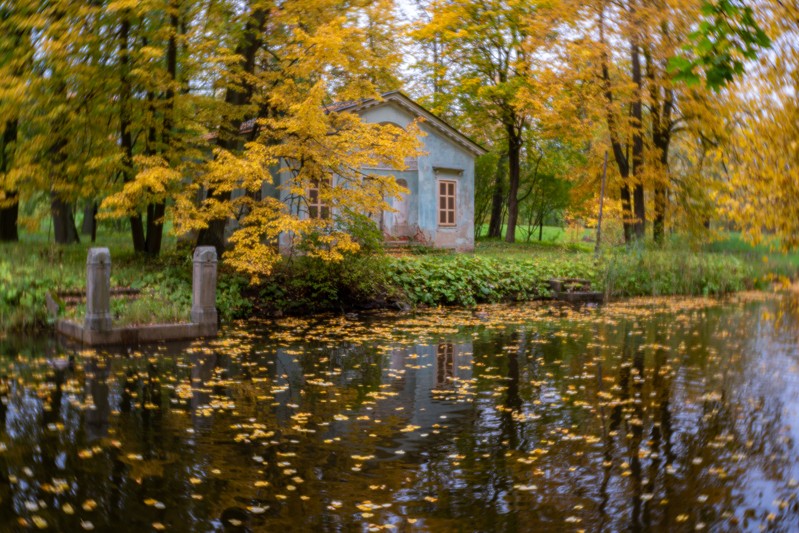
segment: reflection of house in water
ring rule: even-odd
[[[462,404],[457,398],[458,385],[472,378],[472,342],[438,343],[430,345],[398,345],[382,353],[369,346],[343,345],[327,350],[325,354],[329,361],[327,370],[337,370],[327,375],[316,373],[315,377],[333,381],[336,387],[364,385],[370,390],[377,390],[378,381],[388,386],[380,388],[380,400],[366,408],[370,418],[403,426],[410,424],[421,427],[416,431],[398,433],[388,451],[399,449],[410,451],[423,449],[427,438],[419,435],[431,431],[434,424],[445,425],[471,411],[471,401]],[[296,411],[286,404],[302,404],[303,370],[295,350],[279,348],[275,355],[275,373],[273,387],[275,394],[277,421],[286,423]],[[325,438],[348,434],[348,423],[333,423],[325,431]],[[341,404],[335,407],[337,412],[346,412],[346,404]],[[317,372],[327,372],[318,367]]]
[[[439,343],[436,358],[437,362],[436,369],[436,384],[437,388],[452,388],[454,384],[454,345],[451,343]]]
[[[389,373],[394,377],[389,382],[393,385],[389,390],[399,394],[380,401],[375,408],[375,416],[384,420],[395,415],[406,418],[408,424],[421,427],[418,431],[404,432],[396,436],[394,449],[401,449],[408,452],[425,448],[428,437],[421,437],[422,433],[428,434],[434,424],[445,425],[471,411],[471,402],[461,403],[455,393],[460,384],[472,378],[472,341],[458,343],[440,343],[432,345],[399,346],[391,350]]]

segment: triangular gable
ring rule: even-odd
[[[487,150],[466,136],[442,119],[426,109],[400,91],[392,91],[383,94],[380,99],[369,99],[352,102],[339,102],[326,107],[329,112],[336,112],[347,111],[358,112],[370,108],[377,107],[391,103],[395,103],[415,117],[423,118],[426,123],[448,138],[477,156],[484,155]]]

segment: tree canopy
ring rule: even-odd
[[[276,243],[288,236],[293,247],[332,262],[358,250],[372,213],[390,209],[391,199],[404,192],[393,176],[363,171],[369,167],[400,168],[420,150],[421,128],[365,123],[354,113],[336,112],[333,103],[378,98],[386,91],[404,89],[491,150],[477,165],[476,226],[512,242],[520,225],[528,238],[546,222],[577,218],[589,225],[596,214],[603,154],[609,153],[607,197],[617,204],[627,243],[651,237],[660,244],[669,230],[695,232],[714,221],[738,227],[753,239],[772,237],[785,249],[799,246],[795,214],[797,202],[797,8],[783,1],[701,0],[614,1],[418,0],[405,15],[393,0],[297,0],[293,1],[123,0],[0,1],[0,240],[17,240],[20,228],[37,224],[46,211],[57,243],[78,241],[75,214],[126,221],[135,251],[158,255],[165,227],[225,253],[228,263],[255,279],[268,275],[279,256]],[[325,206],[327,216],[304,216],[313,206]],[[289,179],[274,184],[278,172]]]

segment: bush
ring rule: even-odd
[[[400,296],[388,283],[386,273],[390,259],[382,255],[346,255],[342,262],[327,262],[315,257],[298,257],[285,260],[275,267],[272,276],[264,283],[252,291],[257,299],[256,305],[263,311],[270,313],[285,313],[338,311],[388,306]]]
[[[720,254],[693,253],[686,251],[667,251],[637,250],[633,249],[614,253],[605,258],[602,273],[605,290],[608,294],[620,296],[699,295],[721,295],[741,290],[753,286],[756,277],[752,266],[733,256]]]
[[[585,258],[547,256],[522,259],[506,260],[476,256],[458,255],[450,257],[399,258],[391,261],[388,276],[389,280],[406,294],[411,303],[429,305],[454,305],[473,306],[479,303],[527,300],[549,296],[548,280],[557,277],[595,278],[595,272],[589,257]]]

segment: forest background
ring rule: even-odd
[[[799,8],[793,1],[684,0],[618,1],[424,0],[398,5],[391,0],[294,0],[290,2],[223,0],[19,0],[0,3],[0,240],[8,242],[0,268],[3,323],[41,323],[39,307],[45,289],[81,286],[79,240],[112,242],[120,262],[118,285],[136,284],[154,291],[137,320],[162,313],[164,300],[181,302],[182,274],[166,284],[171,264],[177,273],[186,261],[173,235],[191,235],[190,245],[213,245],[223,254],[231,316],[249,312],[262,301],[326,301],[332,307],[379,298],[417,303],[467,303],[542,296],[545,276],[583,274],[615,294],[716,293],[747,286],[767,273],[793,274],[791,255],[770,262],[781,266],[765,270],[736,256],[710,257],[707,243],[723,234],[725,251],[744,250],[761,263],[771,249],[790,251],[799,244],[796,209],[799,198],[799,116],[797,112]],[[333,102],[369,98],[399,88],[490,150],[476,165],[475,228],[488,239],[473,257],[386,259],[368,213],[387,208],[400,190],[392,178],[362,175],[363,166],[399,167],[419,150],[418,129],[362,123],[354,114],[325,112]],[[286,187],[290,205],[260,195],[278,163],[293,176]],[[536,274],[503,289],[489,273],[507,269],[518,257]],[[290,207],[306,205],[313,189],[334,215],[327,218],[299,218]],[[299,254],[287,262],[272,245],[279,233],[296,234]],[[590,243],[603,204],[603,255],[595,261]],[[556,258],[548,246],[500,246],[496,241],[546,241],[561,241]],[[369,261],[389,261],[388,278],[366,282],[376,266]],[[694,268],[696,283],[678,286],[679,272]],[[643,265],[656,286],[631,278]],[[255,119],[255,127],[245,140],[239,134],[242,122]],[[444,281],[439,291],[428,283],[438,268]],[[226,244],[224,228],[231,218],[239,222]],[[554,236],[553,226],[568,228],[569,242]],[[326,179],[333,172],[343,178],[334,185]]]

